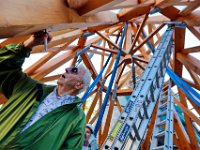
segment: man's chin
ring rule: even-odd
[[[57,85],[62,85],[62,83],[61,79],[58,79],[57,81]]]

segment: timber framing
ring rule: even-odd
[[[0,48],[8,44],[22,42],[29,38],[32,33],[46,29],[53,37],[52,41],[48,44],[48,51],[45,52],[43,45],[32,48],[31,56],[43,53],[45,55],[23,71],[30,76],[42,82],[55,82],[63,73],[55,71],[60,67],[82,63],[89,69],[93,80],[97,77],[101,70],[104,66],[107,59],[111,54],[111,58],[107,65],[103,74],[89,97],[89,101],[82,106],[86,114],[86,122],[94,125],[99,116],[101,108],[117,56],[119,50],[122,50],[119,63],[117,69],[116,78],[114,82],[116,89],[112,88],[108,102],[106,107],[108,111],[104,116],[104,120],[97,135],[99,146],[102,146],[113,126],[112,121],[116,114],[115,109],[120,114],[123,110],[124,104],[124,100],[131,95],[144,72],[155,50],[162,39],[163,33],[169,24],[175,27],[173,35],[174,50],[169,65],[178,76],[194,89],[200,93],[200,0],[100,0],[96,1],[92,0],[88,0],[85,4],[76,9],[70,7],[66,4],[66,0],[14,0],[1,1],[0,10]],[[183,121],[174,109],[174,126],[173,143],[180,149],[186,149],[197,150],[199,142],[195,136],[197,132],[194,128],[194,123],[200,127],[200,108],[190,99],[173,82],[173,89],[176,89],[175,95],[179,96],[175,98],[174,103],[183,113]],[[151,142],[158,104],[157,104],[148,126],[146,136],[141,144],[141,149],[148,149]],[[123,45],[120,49],[120,43],[125,21],[127,24],[127,28]],[[196,44],[187,45],[188,39],[187,35],[188,31],[198,43]],[[0,92],[0,104],[6,104],[7,98]],[[90,49],[81,54],[82,49],[88,45]],[[187,71],[189,78],[185,76],[184,71]],[[115,100],[111,96],[116,95]],[[194,111],[191,111],[190,104]],[[167,82],[163,84],[167,86]],[[103,84],[105,80],[106,84]]]

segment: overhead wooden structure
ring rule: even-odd
[[[108,108],[108,113],[104,116],[106,125],[102,124],[98,134],[99,145],[101,146],[105,140],[109,132],[113,116],[113,112],[115,105],[120,113],[123,108],[119,101],[120,96],[129,96],[133,91],[132,80],[131,63],[135,62],[135,69],[138,80],[144,71],[152,55],[150,44],[156,48],[162,38],[163,30],[167,27],[166,23],[171,24],[180,23],[186,27],[176,27],[174,31],[174,50],[170,62],[170,66],[178,76],[199,92],[200,90],[200,43],[189,47],[185,48],[186,31],[188,31],[200,42],[200,0],[101,0],[97,1],[89,0],[82,6],[76,9],[70,8],[64,0],[25,0],[14,0],[1,1],[0,10],[1,15],[0,20],[0,38],[4,40],[0,43],[0,47],[10,43],[16,43],[21,42],[28,38],[31,33],[45,29],[53,34],[53,39],[48,45],[48,52],[44,52],[44,46],[38,46],[33,49],[32,53],[46,53],[42,58],[25,70],[26,73],[34,78],[43,82],[55,81],[60,75],[51,75],[52,72],[69,61],[73,65],[78,61],[77,53],[85,46],[90,46],[89,50],[79,56],[90,71],[94,80],[100,71],[96,68],[102,68],[108,55],[112,53],[112,59],[107,68],[106,72],[95,88],[91,95],[91,104],[85,104],[82,108],[89,107],[86,113],[87,122],[94,124],[98,117],[104,95],[98,91],[102,83],[103,79],[109,79],[119,46],[114,42],[117,37],[121,35],[122,27],[124,22],[128,21],[128,26],[125,37],[122,54],[118,68],[116,82],[118,86],[116,99],[114,102],[110,97]],[[178,88],[177,93],[180,99],[175,99],[175,104],[182,110],[185,123],[185,128],[183,128],[181,123],[175,116],[174,121],[174,144],[180,149],[189,149],[194,150],[199,149],[198,145],[198,141],[195,135],[197,132],[194,123],[200,127],[200,122],[199,118],[200,112],[200,108],[196,105]],[[145,139],[140,148],[148,150],[156,113],[153,113]],[[189,74],[192,80],[188,80],[183,73],[184,68]],[[1,104],[7,102],[2,93],[0,99]],[[99,60],[92,59],[89,54],[93,54],[93,58],[99,58]],[[103,86],[103,92],[106,92],[107,86]],[[90,36],[85,36],[88,32],[94,34]],[[137,56],[132,59],[132,55]],[[111,11],[115,9],[115,13]]]

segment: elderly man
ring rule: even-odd
[[[33,47],[44,43],[44,39],[47,38],[50,42],[51,36],[43,32],[33,34],[29,39],[22,43],[18,44],[10,44],[0,49],[0,91],[9,99],[0,110],[0,149],[13,149],[42,150],[47,149],[47,150],[70,149],[76,150],[81,149],[84,141],[85,124],[86,122],[84,112],[77,105],[82,101],[76,95],[85,89],[89,84],[91,78],[89,72],[85,67],[81,66],[77,68],[76,67],[66,68],[65,72],[60,77],[57,82],[57,86],[46,85],[35,80],[23,73],[21,67],[26,57],[28,57]]]

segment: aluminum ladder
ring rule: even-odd
[[[129,149],[138,149],[146,131],[147,127],[157,100],[160,94],[162,87],[166,70],[170,57],[173,45],[172,38],[173,31],[170,26],[165,33],[157,49],[148,64],[137,86],[131,95],[129,100],[114,127],[108,136],[103,145],[101,149],[105,150],[108,149],[112,149],[119,150],[124,149],[129,139],[132,141],[131,145]]]
[[[167,96],[164,92],[160,97],[158,107],[155,124],[154,125],[153,133],[150,148],[150,150],[172,150],[173,148],[173,110],[174,100],[171,89],[171,83],[170,81],[168,88],[168,94]]]

